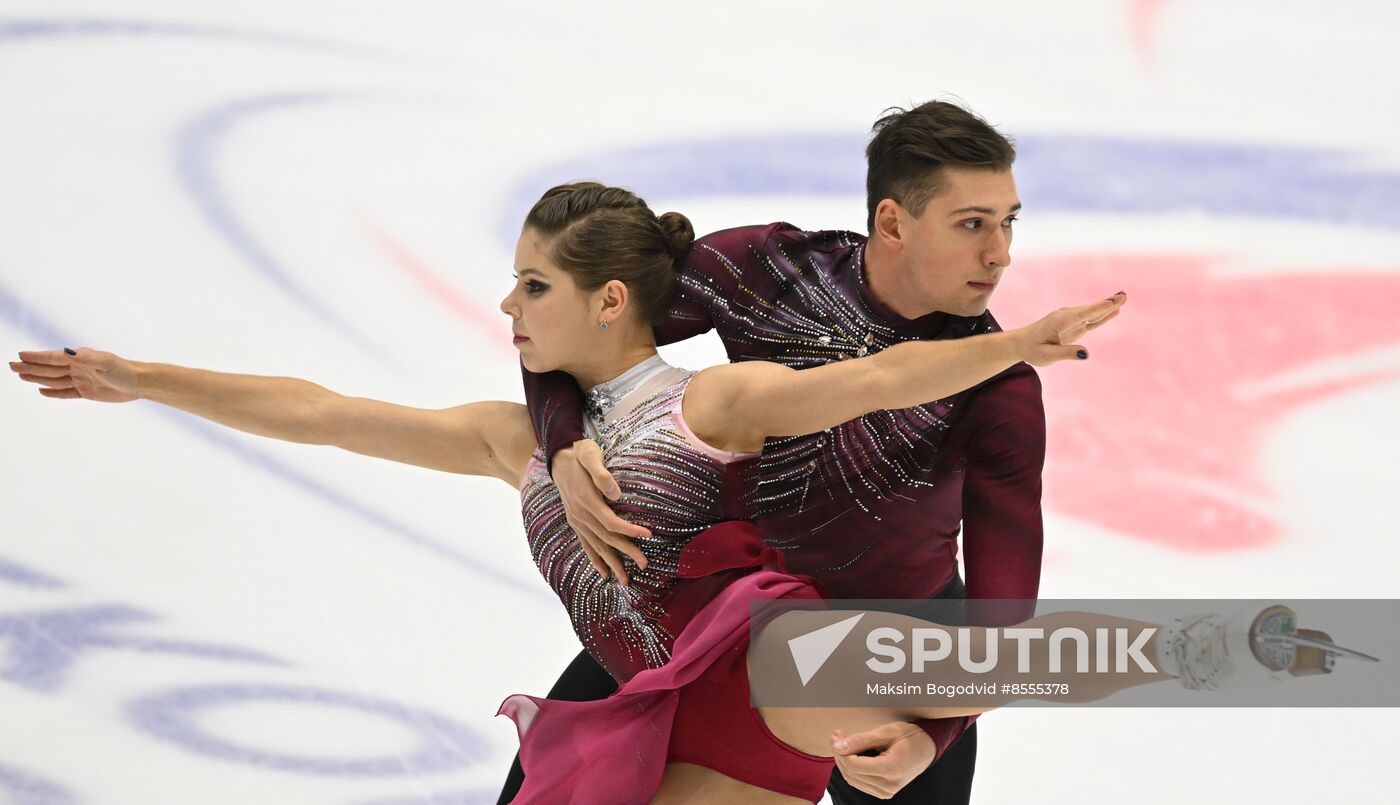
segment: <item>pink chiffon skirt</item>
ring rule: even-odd
[[[744,658],[749,638],[750,605],[753,601],[820,597],[812,580],[783,571],[780,554],[764,545],[756,526],[735,520],[716,525],[694,538],[681,555],[681,578],[696,578],[736,568],[754,568],[723,588],[691,618],[674,642],[669,663],[639,672],[605,700],[586,702],[559,701],[519,694],[508,697],[498,711],[514,720],[521,741],[520,758],[526,781],[513,803],[596,803],[608,805],[648,802],[657,790],[673,748],[684,747],[673,760],[706,766],[751,784],[813,801],[821,797],[832,769],[832,760],[803,753],[781,742],[764,727],[756,710],[750,709]],[[676,711],[685,693],[689,706],[678,723]],[[726,740],[708,740],[707,732]]]

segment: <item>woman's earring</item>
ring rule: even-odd
[[[600,324],[600,328],[603,329],[607,329],[609,325],[607,321],[601,321]]]

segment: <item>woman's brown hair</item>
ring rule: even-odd
[[[664,318],[675,292],[678,266],[694,242],[694,229],[686,216],[672,211],[656,217],[643,199],[627,189],[607,186],[596,182],[579,182],[556,186],[545,192],[526,217],[524,227],[542,235],[554,261],[572,275],[577,285],[586,292],[596,290],[614,278],[625,283],[635,300],[641,320],[652,325]]]

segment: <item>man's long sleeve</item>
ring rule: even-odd
[[[1022,365],[991,381],[997,388],[979,390],[970,421],[962,422],[967,455],[963,485],[963,556],[968,600],[1013,599],[1019,603],[1002,606],[990,603],[977,605],[978,625],[1010,625],[1032,617],[1038,591],[1043,543],[1041,495],[1046,433],[1040,381],[1033,369]],[[939,757],[951,748],[976,719],[976,715],[917,722],[936,744]]]
[[[527,405],[538,444],[544,448],[544,453],[550,462],[557,451],[585,438],[582,428],[583,405],[582,394],[577,384],[571,376],[561,371],[536,373],[526,369],[522,360],[521,367]]]
[[[1046,430],[1040,380],[1032,368],[1022,365],[990,382],[998,386],[980,391],[973,411],[976,422],[965,422],[966,465],[963,492],[963,555],[968,599],[1014,599],[1032,602],[1038,595],[1043,543],[1043,524],[1041,512],[1042,473],[1045,454]],[[1034,616],[1033,604],[1007,615],[1012,623]]]

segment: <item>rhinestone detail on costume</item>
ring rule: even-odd
[[[812,497],[819,496],[839,512],[881,519],[873,510],[875,502],[897,496],[909,497],[908,487],[926,487],[952,413],[961,395],[903,409],[875,411],[839,425],[829,439],[819,434],[770,438],[765,445],[753,499],[756,517],[783,516],[806,510]],[[717,288],[682,274],[680,295],[733,320],[735,335],[728,346],[732,360],[764,359],[799,368],[866,356],[920,335],[898,332],[860,298],[850,283],[839,280],[833,266],[824,266],[809,254],[799,260],[780,245],[770,253],[754,249],[748,257],[783,291],[777,300],[759,299],[747,291],[722,296]],[[832,232],[828,244],[847,252],[853,265],[843,268],[863,284],[864,241],[855,242],[846,233]],[[1000,329],[986,316],[965,320],[966,335]],[[715,257],[737,276],[740,268],[724,255],[714,251]],[[787,550],[802,548],[797,536],[788,545],[769,539],[769,544]],[[854,549],[847,565],[870,547]],[[810,251],[821,254],[824,247],[818,244]],[[795,302],[783,298],[795,293]]]
[[[666,628],[666,596],[677,577],[682,548],[697,534],[722,519],[727,464],[698,450],[675,424],[686,387],[695,372],[689,372],[609,422],[603,416],[629,389],[616,390],[606,408],[599,405],[597,438],[606,465],[621,489],[621,498],[613,504],[620,517],[650,529],[653,537],[636,541],[649,561],[645,571],[628,562],[628,587],[595,573],[566,518],[561,497],[545,466],[543,452],[538,449],[522,484],[522,514],[532,556],[544,577],[567,609],[574,629],[587,650],[616,678],[625,679],[645,668],[655,668],[667,662],[675,636]]]

